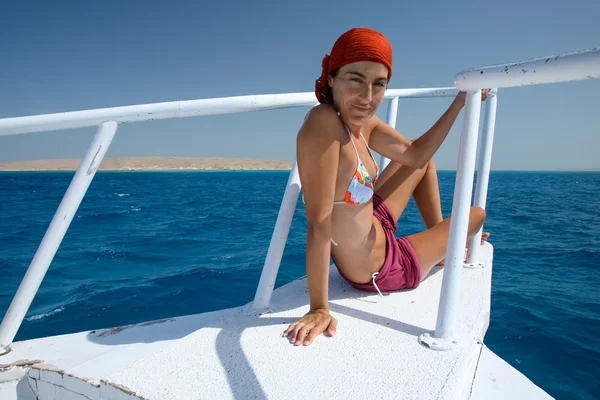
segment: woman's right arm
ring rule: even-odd
[[[335,112],[326,106],[318,106],[310,112],[298,134],[296,156],[300,179],[304,196],[308,228],[306,250],[306,269],[310,302],[310,311],[298,321],[290,325],[283,336],[291,336],[291,343],[309,345],[321,333],[326,330],[330,336],[334,335],[338,321],[330,315],[328,304],[328,283],[330,259],[331,215],[332,211],[340,148],[340,143],[333,135],[339,127],[335,125]]]

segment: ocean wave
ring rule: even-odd
[[[211,258],[211,260],[216,261],[229,261],[233,257],[235,256],[229,255],[219,255],[221,256],[216,256]]]
[[[65,309],[64,305],[61,307],[45,313],[35,315],[28,317],[25,318],[26,321],[33,321],[40,320],[59,313],[63,312]]]

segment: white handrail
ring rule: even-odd
[[[479,161],[477,171],[477,179],[473,204],[474,206],[486,209],[486,205],[491,164],[497,105],[497,94],[491,93],[486,102],[484,114],[479,155]],[[470,239],[468,247],[468,258],[465,266],[469,268],[482,268],[483,264],[479,258],[480,250],[480,240],[483,229],[483,227]]]
[[[480,90],[486,88],[502,88],[529,85],[543,84],[600,78],[600,48],[595,48],[587,51],[558,55],[509,64],[470,69],[458,74],[455,83],[456,87],[467,92],[467,99],[459,155],[447,253],[447,262],[443,272],[443,277],[435,332],[433,336],[425,333],[419,337],[420,342],[435,350],[444,350],[453,348],[461,342],[457,322],[460,315],[460,286],[463,269],[463,261],[465,237],[469,216],[468,210],[471,202],[471,194],[475,157],[474,152],[480,113]],[[487,142],[483,151],[491,156],[492,142]],[[481,193],[477,193],[477,202],[484,203],[486,197]],[[479,190],[483,190],[487,182],[480,181]],[[488,106],[495,111],[495,98],[493,103]]]
[[[118,127],[116,121],[108,121],[101,124],[70,184],[45,234],[21,283],[0,325],[0,355],[9,351],[9,346],[14,339],[48,269],[68,229],[85,194],[113,139]]]
[[[314,92],[243,96],[147,104],[80,111],[0,119],[0,136],[64,129],[99,126],[98,130],[45,234],[0,326],[0,355],[10,350],[10,346],[28,310],[66,232],[114,136],[119,124],[150,120],[245,112],[304,106],[314,106],[316,102]],[[264,307],[268,305],[272,293],[300,188],[300,182],[295,164],[288,182],[255,298],[255,307]],[[418,88],[414,89],[388,89],[384,98],[413,97],[445,97],[457,95],[458,91],[454,88]]]
[[[394,128],[395,128],[397,120],[397,114],[399,101],[399,97],[395,97],[390,100],[388,107],[387,118],[387,124]],[[383,171],[389,164],[391,160],[385,156],[381,155],[380,165],[380,169]]]
[[[282,256],[284,251],[287,237],[291,224],[301,186],[298,174],[297,166],[296,162],[294,162],[286,187],[265,261],[253,303],[253,309],[264,309],[269,306]],[[426,97],[445,97],[456,96],[458,90],[451,88],[434,88],[432,89],[391,89],[386,91],[385,98],[391,98],[389,109],[387,123],[395,127],[396,115],[399,97],[409,98]]]
[[[473,91],[485,88],[501,88],[563,82],[600,78],[600,47],[587,50],[544,57],[512,63],[469,69],[461,72],[456,76],[455,85],[460,91]]]
[[[463,121],[463,132],[460,143],[452,209],[445,267],[443,269],[443,278],[439,304],[435,334],[434,339],[426,334],[420,336],[420,341],[432,349],[443,350],[451,348],[459,343],[460,336],[456,331],[459,312],[460,293],[465,244],[467,236],[473,180],[476,157],[479,120],[481,104],[481,91],[468,92],[466,96],[465,113]]]
[[[269,246],[252,306],[255,309],[263,309],[269,306],[271,298],[274,288],[281,260],[293,218],[301,188],[301,184],[298,171],[297,162],[294,161],[286,186],[278,215]]]
[[[159,103],[0,119],[0,136],[62,129],[101,126],[72,181],[0,327],[0,349],[8,350],[54,255],[116,131],[118,124],[149,120],[223,114],[315,105],[314,92],[244,96]],[[479,118],[479,89],[492,87],[496,88],[600,78],[600,48],[543,58],[517,63],[466,70],[458,74],[455,82],[456,88],[391,89],[386,91],[385,98],[451,97],[461,90],[468,91],[465,118],[460,148],[447,259],[447,265],[444,271],[435,338],[421,336],[421,341],[436,349],[451,348],[457,343],[459,335],[456,331],[462,261],[471,194]],[[255,298],[257,307],[268,305],[291,222],[290,211],[294,209],[299,187],[296,177],[297,171],[293,169],[288,182],[274,231],[279,238],[272,238],[265,265],[270,271],[263,271]]]
[[[152,120],[235,113],[314,105],[316,101],[315,94],[311,92],[298,93],[253,95],[155,103],[48,114],[0,119],[0,136],[96,126],[106,121],[111,120],[121,123],[127,123]],[[454,95],[458,92],[455,88],[417,88],[415,89],[390,89],[386,91],[385,98],[404,97],[446,97]]]

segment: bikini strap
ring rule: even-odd
[[[360,160],[360,155],[359,157],[358,151],[353,139],[352,134],[350,130],[347,125],[344,124],[345,127],[347,132],[348,133],[352,144],[354,148],[358,159]]]
[[[368,149],[370,150],[370,148],[367,142],[362,133],[362,131],[359,132],[360,136]]]
[[[373,161],[375,161],[372,154],[371,149],[368,144],[366,140],[362,134],[362,132],[360,132],[360,135],[371,156],[373,159]]]

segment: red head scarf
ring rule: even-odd
[[[332,48],[331,55],[325,55],[322,61],[322,73],[320,78],[316,80],[315,93],[317,98],[320,103],[326,102],[326,95],[328,86],[327,77],[333,71],[347,64],[360,61],[372,61],[384,64],[388,69],[388,83],[392,74],[392,47],[388,40],[380,33],[374,30],[366,28],[355,28],[346,32],[339,37]]]

